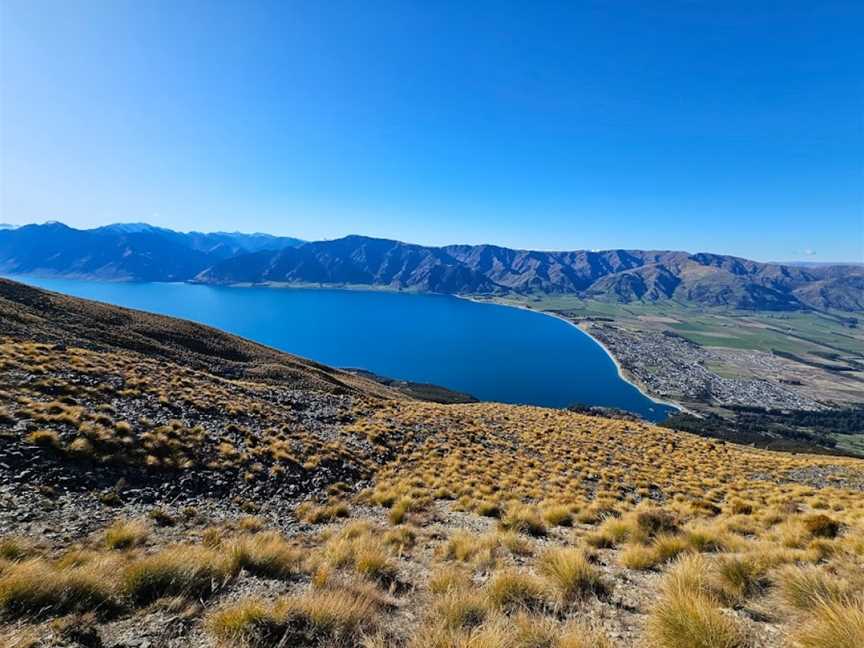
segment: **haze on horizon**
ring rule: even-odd
[[[352,3],[69,2],[8,0],[0,5],[0,221],[17,224],[55,220],[80,228],[135,220],[179,230],[258,231],[315,240],[355,233],[423,244],[488,243],[523,249],[675,249],[724,253],[765,261],[864,261],[864,143],[861,32],[864,27],[864,6],[856,2],[722,3],[718,2],[574,3],[389,3],[371,8]]]

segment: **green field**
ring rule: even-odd
[[[827,313],[812,311],[790,312],[748,311],[696,308],[674,302],[621,304],[580,299],[573,296],[540,296],[508,301],[512,303],[529,306],[538,310],[562,312],[573,318],[612,318],[621,326],[646,330],[670,330],[702,346],[710,346],[758,350],[768,352],[777,351],[799,355],[814,355],[823,362],[853,358],[864,359],[864,313]],[[850,326],[857,319],[857,326]]]

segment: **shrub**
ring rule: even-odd
[[[174,526],[176,524],[176,520],[170,513],[163,509],[158,507],[150,510],[148,515],[157,526],[166,527]]]
[[[549,549],[537,560],[537,569],[555,588],[563,602],[570,602],[589,595],[602,595],[608,593],[608,587],[597,568],[590,564],[582,552],[572,548]]]

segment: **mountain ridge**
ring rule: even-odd
[[[57,222],[0,231],[0,272],[10,274],[34,274],[72,278],[149,281],[187,281],[216,285],[259,284],[354,286],[464,295],[568,295],[617,303],[677,301],[704,306],[754,310],[864,310],[864,266],[839,264],[812,266],[759,262],[735,256],[701,252],[626,249],[553,251],[518,250],[490,244],[433,247],[359,235],[330,240],[303,242],[298,239],[260,234],[177,232],[140,223],[114,224],[90,230],[77,230]]]

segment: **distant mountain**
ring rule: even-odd
[[[791,310],[806,308],[849,310],[864,310],[864,268],[853,266],[806,268],[756,262],[731,256],[703,253],[627,250],[543,252],[511,249],[489,245],[458,245],[434,248],[351,235],[339,240],[309,243],[291,249],[238,256],[216,264],[198,274],[194,280],[203,283],[271,283],[369,286],[457,294],[573,294],[588,298],[624,303],[672,300],[703,305],[744,309]]]
[[[281,237],[260,233],[220,232],[204,233],[195,231],[184,233],[143,223],[122,223],[105,226],[91,231],[118,235],[143,232],[156,234],[197,251],[211,254],[224,259],[243,253],[250,253],[266,250],[275,251],[301,244],[305,241],[291,237]]]
[[[259,283],[263,282],[362,285],[445,293],[485,293],[500,292],[500,287],[482,273],[458,261],[442,249],[358,236],[351,236],[336,240],[308,243],[295,248],[287,248],[275,253],[267,252],[238,256],[215,265],[200,273],[194,280],[205,283]]]
[[[826,309],[864,311],[864,266],[848,265],[807,266],[758,262],[726,255],[672,251],[619,250],[546,252],[510,249],[491,245],[458,245],[431,247],[360,236],[306,243],[292,238],[261,234],[177,232],[140,223],[117,224],[90,230],[75,230],[57,222],[0,231],[0,273],[147,281],[190,281],[213,284],[278,284],[370,287],[466,295],[570,295],[621,303],[675,301],[697,305],[766,310]]]
[[[204,269],[217,262],[237,255],[265,250],[276,251],[288,246],[302,243],[298,239],[261,234],[177,232],[140,223],[111,225],[89,230],[78,230],[57,222],[40,225],[29,225],[7,230],[0,230],[0,272],[12,274],[33,274],[91,279],[152,281],[182,281],[190,279]]]

